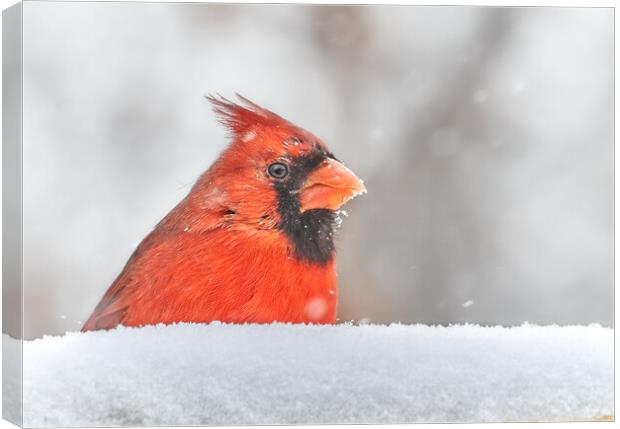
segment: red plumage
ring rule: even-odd
[[[365,191],[362,182],[336,159],[317,137],[240,96],[247,108],[222,98],[209,97],[220,120],[230,130],[232,142],[211,167],[200,177],[187,196],[171,211],[139,245],[120,274],[102,298],[82,330],[108,329],[117,325],[136,326],[159,323],[220,321],[233,323],[254,322],[334,323],[336,317],[337,285],[332,238],[336,209],[356,195]]]

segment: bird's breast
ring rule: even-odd
[[[251,291],[251,296],[244,298],[248,301],[240,305],[237,310],[233,310],[231,314],[238,314],[245,321],[259,322],[328,323],[335,323],[337,299],[337,279],[333,257],[320,264],[299,256],[299,249],[284,232],[268,231],[263,234],[259,234],[238,247],[239,262],[247,268],[239,279],[238,285],[243,290]]]

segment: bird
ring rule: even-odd
[[[131,327],[159,324],[220,322],[233,324],[254,323],[277,323],[336,324],[338,291],[335,255],[334,233],[339,223],[339,209],[349,200],[366,192],[364,182],[331,153],[323,141],[311,133],[236,93],[238,100],[234,102],[220,95],[206,95],[219,121],[227,128],[230,142],[215,161],[197,180],[189,192],[155,227],[137,247],[118,276],[107,290],[83,326],[82,331],[107,330],[121,325]]]

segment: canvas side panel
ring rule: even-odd
[[[3,106],[2,113],[2,230],[2,319],[3,327],[2,352],[3,356],[2,369],[2,418],[22,427],[22,341],[23,337],[22,274],[22,2],[2,11],[2,69]]]

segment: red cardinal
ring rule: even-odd
[[[336,318],[337,290],[333,236],[337,216],[335,211],[347,201],[365,191],[362,181],[334,157],[321,140],[277,115],[240,96],[245,107],[221,98],[208,97],[221,121],[232,133],[232,143],[198,180],[189,193],[155,228],[140,244],[83,327],[82,331],[114,328],[118,325],[133,326],[162,323],[219,321],[233,323],[253,322],[334,323]]]

